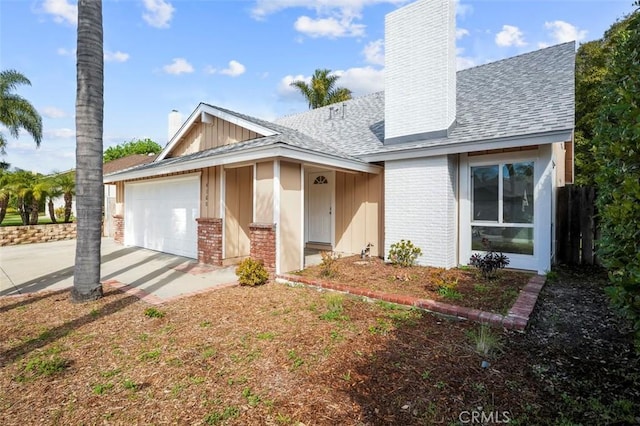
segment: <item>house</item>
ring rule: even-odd
[[[108,175],[116,173],[139,165],[148,163],[152,161],[156,158],[155,154],[146,155],[144,154],[134,154],[103,163],[103,174]],[[113,215],[115,214],[116,186],[113,184],[104,184],[104,201],[103,212],[104,210],[103,236],[114,237]]]
[[[455,47],[455,2],[444,0],[419,0],[386,15],[386,44],[385,91],[269,122],[202,102],[183,123],[172,111],[169,123],[181,123],[162,152],[153,162],[105,177],[105,182],[116,184],[116,241],[190,257],[209,264],[231,263],[249,255],[260,259],[276,273],[303,268],[305,248],[329,249],[345,253],[358,253],[371,242],[371,255],[384,257],[393,243],[408,238],[424,252],[417,263],[448,268],[467,263],[472,253],[482,250],[483,239],[510,257],[510,267],[545,272],[554,260],[554,217],[556,188],[573,180],[574,78],[575,44],[567,43],[456,72]]]

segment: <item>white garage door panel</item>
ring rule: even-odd
[[[197,259],[197,225],[196,220],[199,216],[200,184],[199,176],[191,176],[186,178],[168,179],[158,180],[146,183],[133,183],[125,185],[125,244],[136,246]]]

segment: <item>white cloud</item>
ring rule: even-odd
[[[194,70],[193,66],[184,58],[174,58],[172,63],[168,65],[163,66],[164,72],[169,74],[178,75],[185,73],[192,73]]]
[[[44,117],[54,119],[63,118],[67,116],[66,112],[58,108],[51,106],[47,106],[42,109],[41,112]]]
[[[384,53],[384,39],[379,39],[368,43],[364,48],[362,52],[365,57],[365,62],[376,65],[384,65],[385,58]]]
[[[346,71],[339,70],[333,73],[341,77],[337,82],[338,86],[347,88],[351,90],[354,96],[361,96],[367,94],[384,90],[384,70],[368,66],[366,67],[356,67],[345,70]]]
[[[175,9],[172,4],[164,0],[142,0],[146,11],[143,15],[143,18],[150,26],[158,28],[168,28],[171,20],[175,11]]]
[[[344,17],[337,19],[333,17],[313,19],[307,16],[300,16],[294,24],[294,28],[298,31],[312,38],[325,37],[333,38],[342,37],[359,37],[364,35],[365,25],[354,23],[352,18]]]
[[[457,56],[456,59],[456,66],[457,70],[461,70],[473,67],[477,65],[477,64],[474,58],[462,56]]]
[[[106,51],[105,49],[104,54],[104,60],[107,62],[125,62],[129,59],[130,55],[126,53],[119,51],[112,52],[110,51]]]
[[[291,76],[293,75],[287,75],[281,79],[279,83],[277,88],[277,92],[280,98],[284,99],[299,100],[299,92],[296,88],[291,86],[291,83],[295,81],[305,81],[308,85],[312,81],[310,76],[307,77],[302,75]]]
[[[461,39],[465,36],[467,36],[470,34],[468,30],[463,28],[457,28],[456,31],[456,39]]]
[[[503,30],[496,34],[495,41],[498,46],[505,47],[516,46],[521,47],[527,44],[524,40],[522,31],[518,27],[509,25],[503,25],[502,29]]]
[[[587,30],[581,30],[577,27],[564,21],[558,20],[551,22],[545,22],[545,28],[549,30],[552,39],[554,43],[563,43],[571,41],[581,41],[585,39],[587,35]]]
[[[456,15],[459,17],[463,18],[472,13],[473,11],[473,6],[468,4],[462,4],[461,5],[460,0],[456,0]]]
[[[236,77],[242,74],[246,71],[246,67],[242,64],[235,60],[231,60],[229,63],[227,68],[220,70],[220,73],[226,75],[233,77]]]
[[[75,137],[75,132],[73,129],[65,128],[60,128],[56,129],[44,130],[43,135],[44,139],[67,139]]]
[[[210,65],[207,65],[204,70],[205,73],[208,74],[215,74],[217,71],[218,70],[214,67]]]
[[[62,48],[58,48],[56,51],[57,54],[61,56],[75,56],[76,54],[76,49],[70,49]]]
[[[60,23],[66,23],[72,25],[77,25],[77,4],[72,4],[67,1],[69,0],[45,0],[42,5],[42,9],[44,13],[52,15],[55,22]]]
[[[365,34],[366,25],[356,22],[362,18],[362,11],[365,7],[377,4],[386,4],[401,5],[411,0],[256,0],[251,12],[253,18],[259,20],[265,19],[269,15],[289,8],[304,8],[315,12],[315,16],[300,15],[295,22],[294,29],[310,37],[328,37],[332,38],[343,37],[359,37]]]

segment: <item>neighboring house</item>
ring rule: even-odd
[[[574,88],[575,43],[566,43],[455,73],[455,2],[443,0],[421,0],[390,13],[386,19],[385,91],[269,122],[207,104],[201,103],[175,133],[172,129],[169,143],[153,162],[105,177],[105,182],[116,184],[116,241],[194,258],[205,263],[224,264],[250,255],[264,260],[267,266],[278,273],[303,268],[305,248],[317,248],[357,254],[371,242],[371,255],[383,257],[393,243],[407,238],[423,250],[418,263],[448,268],[467,263],[472,253],[482,249],[483,238],[510,257],[510,267],[545,272],[554,260],[554,217],[556,188],[573,179]],[[173,111],[169,122],[177,121]]]
[[[147,155],[141,154],[135,154],[113,160],[103,164],[103,173],[104,175],[117,173],[139,165],[145,164],[154,160],[158,156],[154,154]],[[113,217],[115,213],[116,193],[116,188],[115,184],[104,184],[104,215],[103,236],[114,237]]]

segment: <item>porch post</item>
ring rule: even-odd
[[[199,218],[196,219],[198,226],[198,261],[201,263],[217,266],[222,266],[222,244],[223,240],[222,235],[222,218]]]

